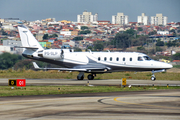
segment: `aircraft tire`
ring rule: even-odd
[[[151,80],[154,81],[156,80],[156,77],[151,77]]]
[[[77,80],[83,80],[84,78],[84,76],[79,76],[81,77],[77,76]]]
[[[93,80],[94,78],[95,77],[91,74],[87,76],[88,80]]]

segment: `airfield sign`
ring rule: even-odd
[[[17,85],[15,86],[20,87],[25,87],[26,85],[26,80],[24,79],[17,79]]]
[[[126,78],[122,78],[122,85],[125,86],[126,84]]]
[[[16,86],[16,79],[9,79],[9,81],[8,85],[11,86]]]
[[[9,81],[8,85],[11,86],[24,87],[26,86],[26,79],[9,79]]]

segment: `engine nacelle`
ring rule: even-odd
[[[44,50],[40,52],[38,52],[38,56],[48,59],[59,60],[64,58],[64,52],[62,50],[58,49],[50,49],[48,50]]]

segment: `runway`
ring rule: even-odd
[[[0,97],[0,119],[12,120],[17,120],[21,119],[26,120],[47,120],[51,119],[55,120],[64,119],[70,120],[89,119],[100,120],[105,119],[109,120],[120,119],[126,119],[130,120],[135,119],[145,119],[149,120],[153,119],[164,120],[180,120],[180,93],[179,89],[177,90],[160,90],[146,91],[122,92],[100,93],[77,94],[59,95],[50,95],[36,96],[4,97]],[[56,79],[26,79],[27,85],[85,85],[88,80],[78,81],[74,79],[72,80]],[[175,85],[180,85],[180,81],[170,81],[158,80],[154,81],[148,80],[127,80],[127,84],[145,85],[168,85],[166,84]],[[89,81],[91,85],[119,85],[121,82],[121,80],[111,79],[113,80],[95,80]],[[8,85],[8,79],[0,79],[0,85]]]
[[[163,120],[180,120],[180,94],[179,90],[162,90],[158,91],[150,91],[128,92],[123,92],[103,93],[85,94],[63,95],[31,96],[25,97],[27,96],[21,97],[0,97],[0,119],[12,120],[17,120],[21,119],[26,120],[50,120],[48,119],[54,120],[65,119],[69,120],[74,119],[72,120],[87,119],[102,120],[106,119],[111,120],[116,119],[138,119],[136,120],[144,119],[150,120],[154,119]]]

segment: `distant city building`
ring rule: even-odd
[[[151,25],[167,25],[167,17],[162,15],[163,14],[156,14],[156,16],[151,16]]]
[[[54,18],[46,18],[48,19],[44,19],[43,18],[42,23],[55,22],[56,22],[56,19]]]
[[[5,20],[0,18],[0,23],[4,23],[5,21]]]
[[[3,46],[0,46],[0,51],[5,52],[13,53],[17,54],[21,54],[23,52],[23,48],[16,48],[16,46],[21,47],[22,46],[21,41],[9,40],[3,40]]]
[[[77,22],[80,22],[78,23],[83,22],[88,22],[86,23],[92,22],[96,22],[98,19],[98,14],[97,13],[94,15],[93,16],[91,12],[84,11],[86,12],[82,12],[84,13],[81,15],[77,15]]]
[[[164,35],[168,35],[169,33],[169,31],[157,31],[157,34]]]
[[[142,13],[142,16],[138,16],[137,18],[137,22],[140,23],[142,23],[142,25],[148,25],[149,24],[149,20],[148,16],[145,16],[145,13]]]
[[[117,15],[113,15],[112,18],[112,24],[118,24],[123,25],[128,24],[128,16],[123,14],[124,13],[117,13]]]
[[[22,23],[22,21],[18,18],[5,18],[5,20],[4,18],[5,22],[11,22]]]

